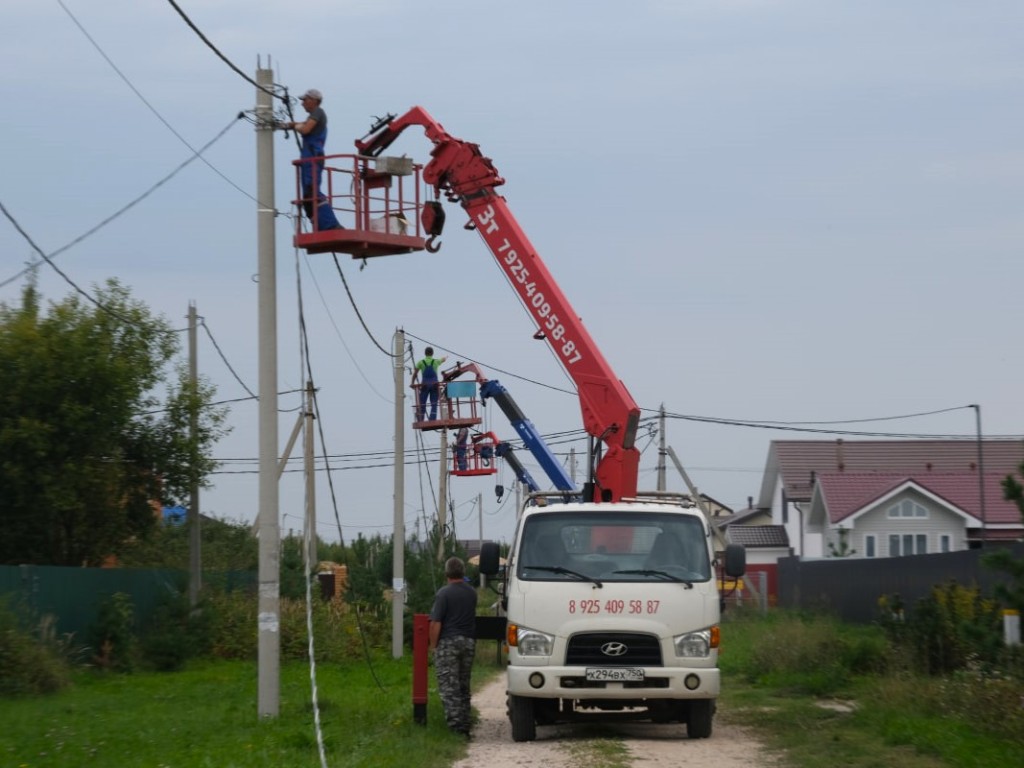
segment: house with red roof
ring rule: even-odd
[[[1024,441],[999,439],[981,440],[877,440],[849,441],[840,439],[832,441],[816,440],[773,441],[770,446],[758,507],[771,511],[772,524],[784,526],[794,553],[806,558],[835,556],[886,557],[954,551],[980,546],[983,542],[1024,539],[1024,524],[1017,506],[1003,499],[1002,480],[1009,474],[1017,475],[1024,460]]]

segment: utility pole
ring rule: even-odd
[[[980,404],[974,404],[967,407],[974,408],[976,415],[976,433],[978,462],[979,484],[979,495],[981,518],[982,523],[980,540],[983,548],[987,538],[987,530],[984,475],[983,452],[983,444],[981,420],[981,408]]]
[[[403,619],[406,590],[404,575],[404,543],[405,539],[404,518],[404,390],[405,374],[404,365],[405,343],[404,331],[399,329],[395,335],[394,352],[394,404],[395,436],[394,459],[393,554],[392,615],[392,654],[394,659],[403,658]]]
[[[482,493],[478,493],[477,503],[478,515],[478,564],[482,554],[483,534],[483,526],[482,497]],[[481,587],[486,586],[486,576],[481,573]]]
[[[660,408],[659,423],[659,448],[657,472],[657,490],[663,492],[667,490],[666,477],[666,465],[665,461],[666,453],[666,420],[664,404],[662,403]]]
[[[574,485],[576,484],[576,456],[574,447],[570,447],[569,462],[570,460],[570,477]]]
[[[448,518],[447,499],[447,430],[445,426],[441,431],[439,488],[438,495],[438,549],[437,554],[438,562],[444,562],[444,551]]]
[[[193,464],[191,468],[193,476],[191,480],[189,509],[187,515],[187,521],[189,533],[189,600],[191,609],[197,608],[201,586],[201,540],[199,490],[199,482],[195,464],[198,454],[198,373],[197,350],[197,314],[194,302],[190,302],[188,314],[189,362],[189,383],[192,400],[189,417],[189,425],[192,460]]]
[[[272,100],[273,72],[259,67],[256,72],[257,89],[256,97],[258,281],[259,415],[259,481],[258,632],[258,713],[261,718],[278,716],[280,684],[280,565],[279,492],[277,476],[278,431],[276,293],[275,205],[273,155]]]
[[[314,407],[314,387],[312,381],[308,381],[306,389],[304,427],[304,446],[306,485],[306,511],[305,520],[306,536],[304,557],[307,573],[311,575],[315,572],[317,561],[317,534],[315,490],[314,429],[315,412]]]

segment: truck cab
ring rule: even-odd
[[[502,600],[507,617],[508,668],[507,675],[509,717],[515,742],[535,739],[536,726],[596,718],[685,722],[689,738],[709,737],[719,686],[718,653],[721,605],[712,532],[702,512],[677,500],[651,497],[613,503],[559,502],[528,505],[523,509],[505,571]],[[728,577],[743,575],[745,555],[741,547],[729,547],[721,564]],[[497,552],[482,553],[481,571],[497,570]]]

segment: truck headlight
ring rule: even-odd
[[[700,658],[708,658],[712,645],[712,633],[710,628],[698,631],[684,634],[673,638],[676,653],[677,657]]]
[[[517,640],[516,644],[519,654],[525,656],[550,656],[553,650],[554,636],[535,630],[519,627],[517,633]]]

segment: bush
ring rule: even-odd
[[[69,646],[70,637],[58,642],[52,632],[52,622],[46,617],[39,623],[38,638],[20,626],[17,616],[5,602],[0,601],[0,696],[35,695],[54,692],[70,685],[70,665],[64,654],[64,649]]]
[[[193,610],[186,595],[178,592],[173,592],[165,595],[156,607],[150,627],[142,641],[142,654],[147,664],[158,671],[173,671],[181,669],[188,659],[206,654],[210,647],[210,624],[208,607],[201,604]]]
[[[1002,653],[1001,613],[993,601],[983,599],[978,589],[964,587],[951,580],[946,584],[933,587],[929,596],[920,600],[908,617],[904,613],[902,603],[898,596],[883,598],[879,603],[884,612],[880,621],[896,647],[912,648],[916,671],[932,675],[940,675],[967,668],[969,664],[978,663],[989,666],[997,662]]]
[[[134,609],[130,596],[124,593],[116,593],[100,604],[96,621],[90,626],[88,634],[92,651],[92,662],[100,669],[123,672],[130,672],[136,667],[137,643],[134,631]]]
[[[364,652],[364,642],[371,647],[381,647],[387,644],[391,627],[388,622],[366,614],[357,615],[356,610],[344,603],[329,602],[314,598],[312,606],[316,661],[339,661],[361,657]],[[210,652],[214,657],[227,659],[256,659],[258,649],[257,596],[251,593],[234,592],[211,595],[207,605],[210,624]],[[308,633],[305,601],[281,598],[279,605],[279,623],[281,659],[304,659],[308,657]]]

